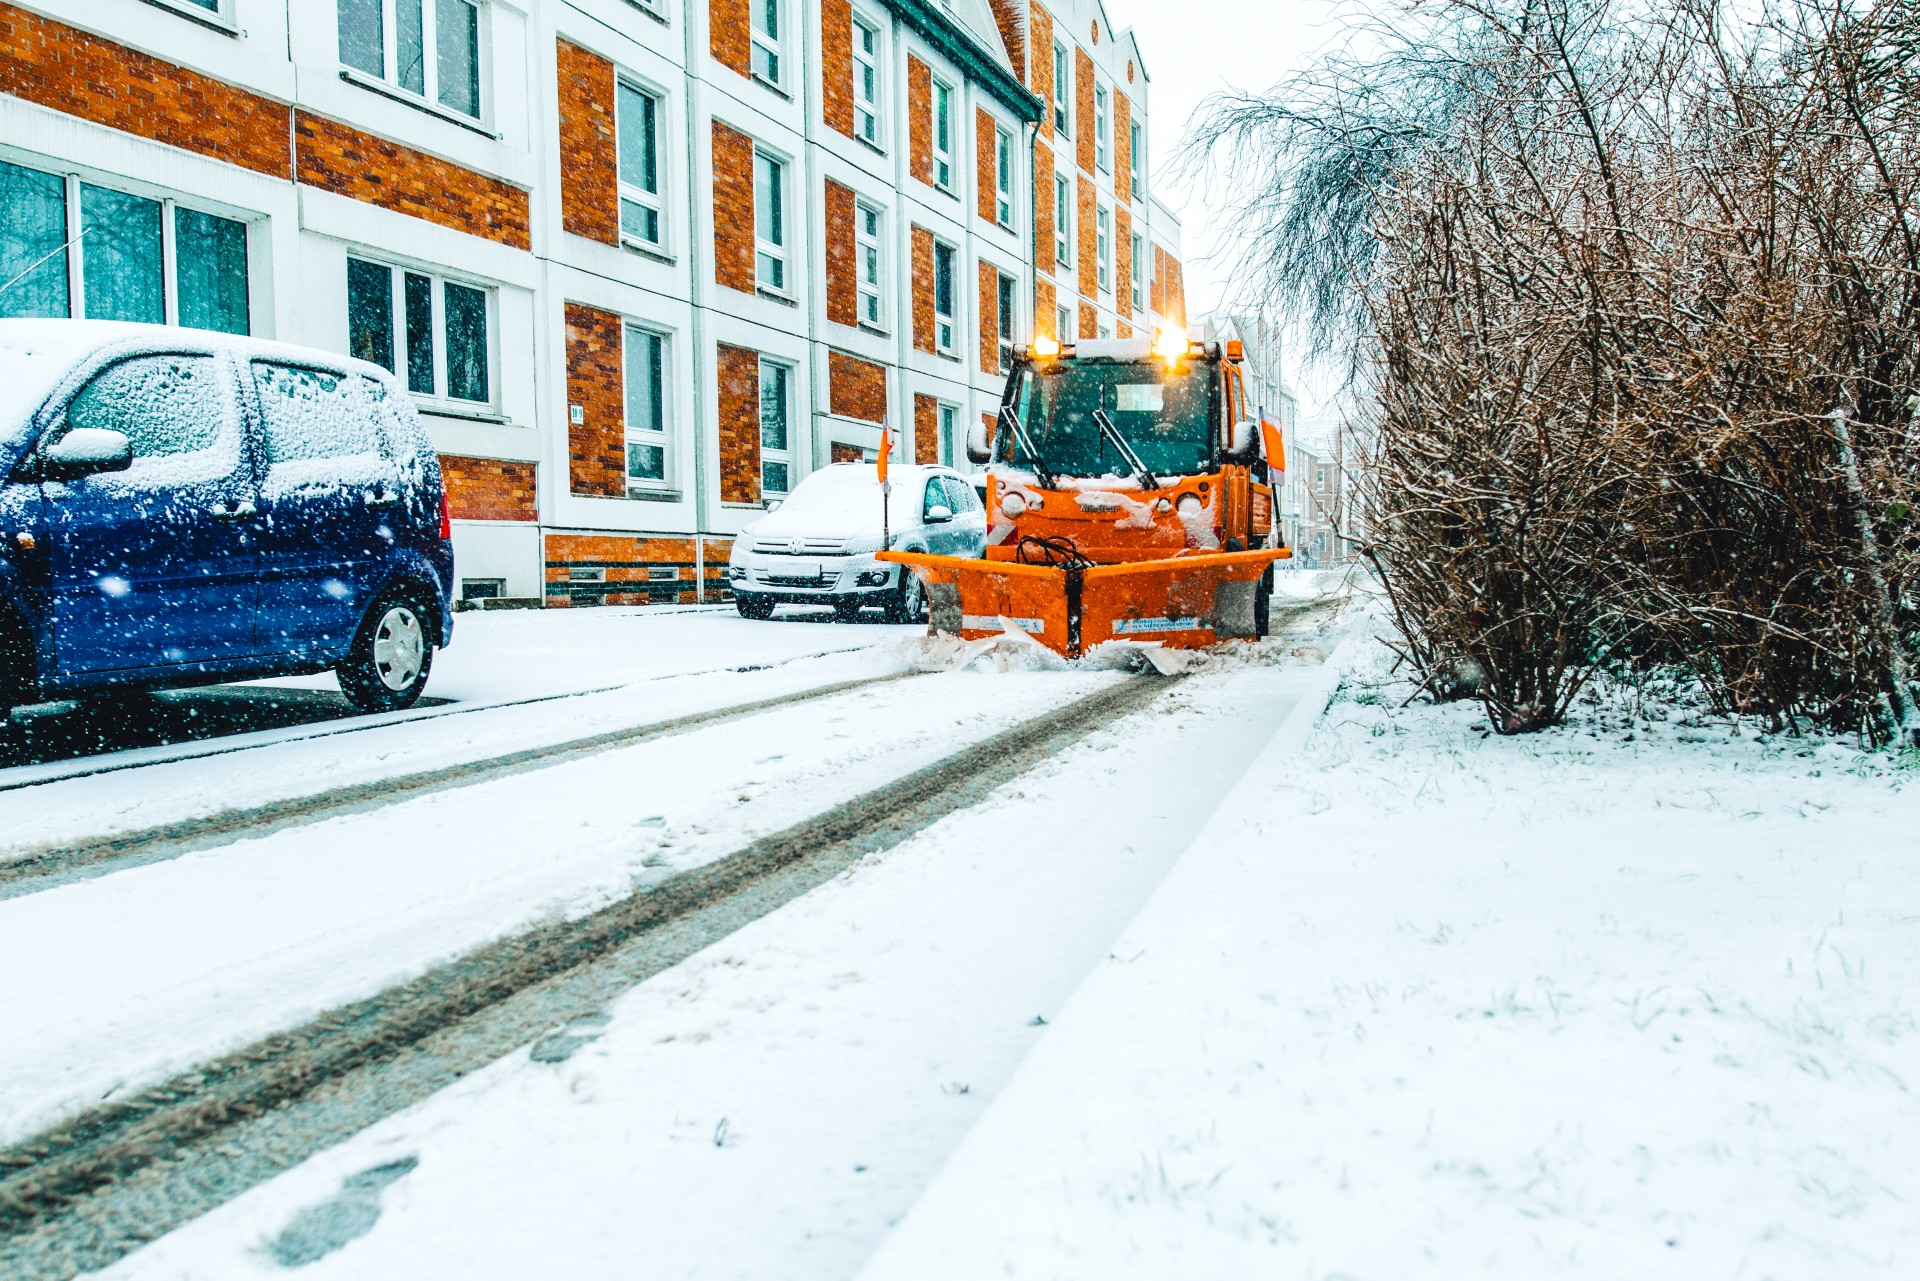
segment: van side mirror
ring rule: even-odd
[[[1234,424],[1232,428],[1227,452],[1236,462],[1253,462],[1258,433],[1258,424],[1252,420],[1243,420]]]
[[[991,450],[986,424],[982,422],[976,422],[969,425],[966,441],[966,452],[969,460],[975,464],[983,464],[991,461]]]
[[[937,504],[927,509],[925,516],[925,522],[929,524],[945,523],[950,522],[954,519],[954,513],[949,507]]]
[[[92,474],[127,470],[133,461],[130,440],[123,432],[101,428],[74,428],[50,446],[43,447],[38,453],[40,478],[44,480],[69,480]]]

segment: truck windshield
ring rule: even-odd
[[[1211,364],[1185,363],[1171,369],[1158,360],[1133,363],[1079,363],[1065,361],[1031,367],[1024,373],[1016,390],[1015,409],[1051,473],[1076,477],[1127,476],[1129,468],[1102,435],[1094,419],[1094,410],[1103,408],[1149,469],[1158,475],[1189,475],[1211,470],[1216,376]],[[1003,461],[1026,463],[1025,457],[1016,458],[1011,432],[1002,430],[996,443]]]

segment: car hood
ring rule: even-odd
[[[794,512],[783,508],[769,513],[742,531],[750,538],[790,540],[807,539],[871,540],[877,545],[882,533],[881,514],[877,502],[871,515],[859,510],[838,509]],[[905,525],[897,509],[893,514],[896,531]]]

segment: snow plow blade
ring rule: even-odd
[[[931,631],[969,639],[988,638],[1009,630],[1019,631],[1071,660],[1109,640],[1157,642],[1169,648],[1201,648],[1222,640],[1255,637],[1258,583],[1268,566],[1291,555],[1284,549],[1190,555],[1093,566],[1084,569],[884,551],[877,558],[912,567],[928,587]]]

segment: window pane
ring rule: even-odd
[[[665,452],[662,446],[633,442],[627,444],[628,475],[630,479],[649,481],[665,481]]]
[[[782,165],[768,156],[757,154],[755,204],[757,234],[760,239],[773,245],[783,245]]]
[[[447,282],[444,287],[445,344],[447,364],[447,393],[450,398],[484,403],[490,401],[487,329],[487,298],[484,291]]]
[[[998,288],[999,336],[1005,341],[1011,341],[1014,331],[1015,293],[1013,279],[1004,275],[999,277]]]
[[[480,115],[478,21],[478,11],[465,0],[436,0],[438,98],[442,105],[476,118]]]
[[[756,30],[771,38],[777,39],[779,34],[779,0],[756,0],[754,12]]]
[[[82,185],[81,206],[84,235],[82,246],[84,305],[88,318],[161,323],[165,320],[161,239],[161,203],[114,190]]]
[[[391,371],[395,370],[394,351],[392,270],[386,266],[348,258],[348,295],[349,353],[355,357],[381,366]]]
[[[620,218],[622,234],[657,245],[660,239],[660,218],[657,211],[632,200],[622,200]]]
[[[760,386],[759,409],[762,449],[780,451],[788,449],[787,388],[788,371],[785,367],[763,361],[760,366]]]
[[[396,79],[401,86],[422,95],[426,92],[425,69],[425,45],[423,0],[396,0]]]
[[[178,207],[175,217],[176,268],[179,322],[185,326],[236,334],[249,333],[246,228],[241,222]]]
[[[789,466],[785,462],[763,462],[762,488],[765,493],[784,494],[789,490]]]
[[[338,0],[339,33],[339,58],[343,64],[375,76],[384,76],[383,0]]]
[[[659,336],[636,328],[626,330],[626,420],[628,429],[636,431],[661,431],[664,425],[661,398],[663,379],[663,342]]]
[[[934,257],[935,275],[935,311],[943,315],[951,315],[953,311],[953,249],[943,245],[936,245]]]
[[[65,184],[63,178],[0,161],[0,286],[13,281],[0,296],[0,317],[64,317],[70,315]]]
[[[657,136],[656,101],[650,96],[626,84],[620,84],[618,94],[619,177],[621,182],[652,194],[658,194],[657,167]]]
[[[403,286],[407,376],[409,392],[423,395],[433,395],[437,392],[433,338],[432,297],[432,279],[416,273],[406,273]]]
[[[381,447],[370,412],[353,395],[350,381],[336,374],[297,366],[255,361],[251,367],[264,418],[267,460],[270,465],[319,459],[381,454]]]
[[[164,456],[208,448],[215,443],[227,413],[227,394],[220,368],[211,357],[170,355],[135,358],[117,363],[96,375],[69,403],[65,420],[69,428],[102,428],[122,432],[129,438],[135,458]]]

